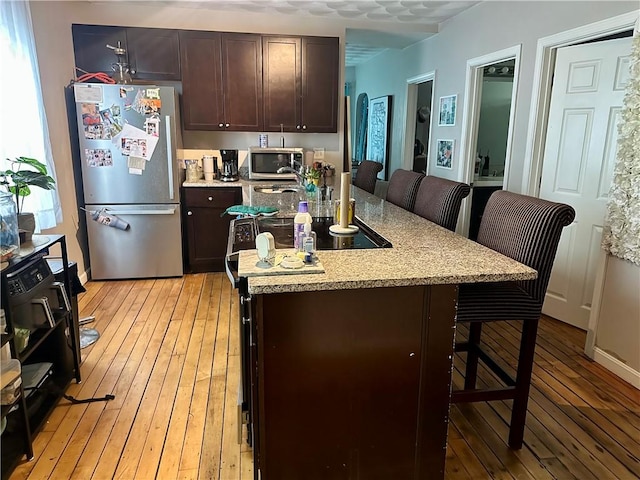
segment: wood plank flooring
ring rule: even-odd
[[[35,460],[21,463],[10,479],[176,479],[237,480],[254,478],[251,452],[245,443],[237,444],[237,400],[240,364],[237,297],[223,273],[187,275],[179,279],[97,282],[89,282],[79,300],[81,317],[95,314],[96,322],[86,327],[98,329],[102,337],[96,343],[82,350],[82,384],[71,384],[67,393],[80,399],[114,393],[114,401],[74,405],[62,400],[34,441]],[[446,468],[446,479],[640,479],[640,392],[590,360],[582,353],[585,333],[549,318],[543,318],[540,328],[523,450],[513,451],[506,446],[511,401],[452,405]],[[513,372],[519,336],[518,325],[504,322],[483,328],[483,340],[507,371]],[[461,385],[465,356],[455,356],[454,387]],[[479,378],[483,385],[496,385],[496,377],[481,368]],[[459,326],[457,335],[463,338],[467,331]]]

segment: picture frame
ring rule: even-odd
[[[438,126],[455,126],[456,115],[457,105],[457,94],[446,96],[440,97],[439,102],[439,109]]]
[[[436,166],[440,168],[452,170],[453,166],[453,158],[454,152],[455,140],[451,139],[437,139],[436,160]]]
[[[389,150],[390,124],[389,120],[391,113],[392,96],[382,96],[371,99],[369,103],[368,116],[366,159],[380,163],[384,166],[378,174],[378,179],[383,180],[388,180],[389,172],[388,164],[389,162]]]

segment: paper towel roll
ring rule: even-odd
[[[341,181],[340,216],[340,226],[344,228],[348,227],[349,225],[348,221],[349,217],[348,213],[350,197],[350,182],[351,172],[343,172],[341,175]]]
[[[206,173],[212,173],[214,172],[214,168],[213,164],[214,160],[215,157],[209,155],[205,155],[202,160],[203,162],[203,172]]]

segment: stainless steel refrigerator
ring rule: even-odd
[[[179,138],[179,124],[177,95],[173,87],[128,85],[76,84],[74,89],[79,145],[79,159],[84,197],[84,210],[86,218],[91,277],[97,279],[147,278],[181,276],[183,273],[179,187],[180,176],[176,156],[176,149]]]

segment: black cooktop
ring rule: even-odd
[[[230,229],[229,243],[227,254],[241,250],[255,248],[255,236],[260,233],[269,232],[273,235],[276,248],[293,248],[293,217],[259,217],[237,219],[232,222]],[[358,249],[391,248],[392,244],[356,217],[354,223],[360,229],[355,235],[335,235],[329,231],[329,227],[334,224],[333,217],[313,217],[312,230],[317,234],[317,242],[316,249],[321,250]]]
[[[392,247],[391,243],[356,217],[354,223],[360,230],[354,235],[336,235],[330,232],[329,227],[335,223],[332,217],[313,217],[312,229],[317,235],[316,249],[321,250],[358,249],[387,248]],[[261,217],[256,219],[257,233],[269,232],[273,235],[277,248],[293,248],[293,218]]]

